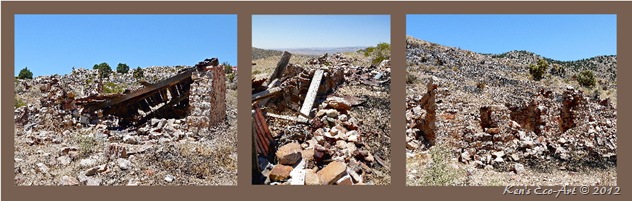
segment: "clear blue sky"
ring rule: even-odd
[[[207,58],[216,57],[222,62],[227,62],[233,65],[237,65],[237,15],[194,15],[190,14],[174,15],[100,15],[93,14],[82,15],[15,15],[15,75],[26,66],[33,72],[33,76],[70,73],[73,66],[91,69],[94,64],[106,62],[115,70],[118,63],[126,63],[130,68],[156,66],[192,65]]]
[[[318,48],[368,46],[374,46],[381,42],[385,42],[390,43],[390,15],[252,15],[252,47],[272,49],[273,48]]]
[[[512,50],[527,50],[546,57],[564,61],[581,59],[601,55],[616,55],[616,15],[612,14],[554,15],[521,14],[497,15],[467,14],[451,14],[449,15],[407,15],[406,24],[407,34],[416,38],[439,44],[456,47],[481,53],[502,53]]]

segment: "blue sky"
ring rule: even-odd
[[[233,65],[237,65],[237,15],[195,15],[191,14],[173,15],[102,15],[93,14],[81,15],[76,14],[68,15],[37,15],[15,15],[15,74],[25,67],[29,68],[35,76],[57,74],[66,74],[71,72],[72,67],[92,69],[94,64],[106,62],[115,70],[118,63],[126,63],[130,68],[156,66],[192,65],[207,58],[216,57],[222,62],[227,62]]]
[[[511,15],[451,14],[449,15],[407,15],[406,24],[407,34],[420,39],[439,44],[456,47],[481,53],[502,53],[512,50],[527,50],[546,57],[564,61],[581,59],[601,55],[616,55],[616,15],[612,14],[554,15],[521,15],[515,14]]]
[[[381,42],[385,42],[390,43],[390,15],[252,15],[252,46],[265,49],[290,48],[318,48],[368,46],[373,46]]]

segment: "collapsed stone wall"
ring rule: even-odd
[[[436,141],[436,133],[437,129],[436,124],[437,119],[436,115],[437,106],[436,102],[437,90],[437,85],[433,83],[433,79],[431,79],[427,85],[427,92],[421,97],[415,98],[407,103],[407,107],[413,109],[407,111],[406,116],[408,128],[407,129],[407,148],[412,149],[418,149],[421,142],[424,147],[434,145]]]
[[[190,113],[186,118],[187,125],[189,126],[189,130],[196,132],[206,130],[221,123],[226,121],[226,77],[222,68],[218,66],[210,67],[205,71],[194,72],[192,77],[194,81],[191,85],[189,97],[190,107]]]
[[[459,161],[466,163],[474,162],[479,167],[499,168],[506,170],[516,169],[512,162],[536,165],[545,161],[554,162],[570,168],[576,164],[587,164],[598,167],[603,167],[616,164],[616,126],[610,118],[616,119],[616,112],[613,107],[604,106],[599,107],[597,102],[592,103],[583,97],[581,91],[568,88],[562,95],[561,105],[556,103],[552,92],[540,93],[527,104],[515,106],[484,106],[480,108],[480,127],[467,126],[463,131],[462,137],[464,141],[458,149]],[[590,113],[600,112],[600,115],[591,116]]]
[[[77,123],[73,116],[76,112],[77,107],[74,103],[75,94],[60,82],[60,77],[54,76],[47,79],[40,79],[32,85],[39,86],[40,97],[33,97],[38,99],[38,103],[30,104],[15,109],[14,116],[15,124],[24,127],[26,131],[31,131],[31,129],[46,129],[59,132],[72,126]]]

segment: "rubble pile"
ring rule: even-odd
[[[536,169],[564,169],[574,171],[587,167],[592,168],[606,168],[616,166],[617,120],[616,104],[609,99],[591,95],[585,95],[583,91],[575,88],[566,83],[535,81],[528,79],[527,66],[542,57],[523,51],[514,51],[501,55],[485,55],[443,46],[408,37],[407,49],[410,74],[419,77],[414,88],[409,84],[407,88],[406,134],[408,154],[424,152],[436,143],[448,144],[452,149],[452,156],[462,163],[483,169],[520,172],[527,166]],[[607,63],[595,65],[600,68],[596,73],[611,72],[605,68],[613,63],[609,57],[594,57]],[[419,71],[412,71],[410,66],[417,67]],[[612,77],[604,74],[604,80]],[[569,69],[574,72],[579,70]]]
[[[75,69],[71,74],[65,75],[41,76],[31,80],[16,80],[16,99],[24,100],[29,104],[15,108],[15,185],[223,185],[236,185],[236,133],[226,134],[230,126],[234,126],[236,121],[235,113],[235,103],[226,103],[226,83],[217,83],[225,73],[218,73],[212,70],[218,78],[213,82],[214,78],[209,71],[193,82],[194,93],[189,94],[191,110],[195,109],[199,117],[206,115],[219,114],[216,121],[227,122],[209,126],[192,125],[187,123],[188,114],[184,116],[166,116],[148,118],[147,123],[129,127],[119,127],[117,117],[101,115],[89,122],[82,118],[83,106],[75,104],[77,99],[98,95],[106,98],[122,96],[121,94],[99,95],[100,91],[96,85],[85,85],[86,81],[92,84],[99,83],[97,70]],[[113,73],[110,77],[102,79],[101,83],[114,83],[120,86],[129,86],[125,94],[144,87],[130,73],[126,74]],[[184,68],[154,67],[145,69],[145,77],[168,79]],[[37,101],[30,99],[31,94],[38,94]],[[212,165],[209,170],[200,168],[205,166],[200,164]],[[225,93],[213,98],[209,98],[215,93]],[[213,110],[214,105],[220,107],[223,103],[224,108]],[[194,107],[200,105],[209,105],[212,107]],[[175,155],[180,157],[176,160],[170,159]],[[213,86],[225,88],[216,90]]]
[[[436,133],[436,90],[437,86],[432,81],[427,84],[427,92],[423,96],[414,98],[407,101],[407,108],[411,108],[406,113],[406,118],[408,127],[406,131],[407,135],[407,148],[412,150],[417,149],[421,146],[426,147],[436,144]]]
[[[351,185],[372,184],[368,176],[373,172],[375,167],[387,166],[383,160],[371,153],[367,140],[368,133],[364,133],[362,115],[353,109],[366,103],[366,98],[336,93],[337,88],[344,85],[363,85],[382,88],[388,85],[390,77],[390,67],[385,64],[379,68],[375,66],[368,67],[354,66],[351,60],[339,54],[330,56],[326,54],[324,56],[307,61],[306,65],[289,64],[280,80],[284,80],[279,84],[281,91],[263,104],[261,100],[253,103],[254,108],[261,106],[265,107],[267,124],[274,140],[271,144],[275,145],[270,154],[258,153],[256,173],[261,175],[253,182],[275,185]],[[310,85],[316,79],[318,71],[322,72],[322,80],[317,85]],[[314,104],[313,108],[308,106],[305,114],[296,112],[310,104]],[[314,103],[309,102],[310,93],[319,98],[311,99]],[[257,85],[258,81],[253,81],[253,85]],[[255,123],[255,127],[262,127]]]
[[[501,169],[510,170],[513,166],[513,162],[532,165],[546,162],[551,163],[556,161],[561,168],[576,169],[581,165],[587,165],[599,167],[605,167],[616,164],[616,123],[608,119],[616,118],[616,113],[612,106],[601,106],[596,102],[590,102],[578,91],[570,88],[562,94],[556,94],[549,91],[534,97],[528,105],[516,106],[483,106],[480,110],[480,127],[470,126],[463,129],[463,142],[460,148],[459,158],[461,162],[468,163],[472,162],[482,168],[488,165]],[[567,102],[580,102],[570,110]],[[561,105],[553,100],[555,96],[563,98]],[[568,123],[570,122],[583,122],[580,124]]]

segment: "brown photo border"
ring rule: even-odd
[[[399,199],[414,200],[437,199],[459,200],[484,199],[551,199],[556,197],[549,195],[531,195],[525,196],[503,195],[503,187],[409,187],[405,186],[405,88],[405,56],[406,14],[617,14],[617,25],[618,85],[620,90],[632,87],[632,83],[620,75],[630,74],[632,69],[626,68],[632,51],[631,39],[622,37],[632,35],[632,2],[463,2],[5,2],[1,2],[2,16],[2,75],[6,78],[1,80],[3,96],[2,106],[2,197],[6,200],[124,200],[138,199],[155,201],[162,200],[253,200],[266,199],[317,200],[380,200]],[[16,186],[14,182],[14,131],[13,126],[14,66],[14,14],[238,14],[238,61],[243,78],[251,77],[251,15],[260,14],[386,14],[391,16],[392,72],[391,99],[392,113],[391,158],[391,185],[375,186],[260,186],[251,184],[251,128],[250,119],[250,79],[238,80],[238,123],[238,154],[238,186],[190,186],[96,187]],[[622,195],[614,196],[561,195],[558,200],[591,200],[596,199],[623,200],[629,187],[627,171],[617,171],[617,182]],[[625,135],[632,127],[620,121],[628,118],[632,113],[626,104],[618,104],[618,145],[625,145],[630,139]],[[629,170],[630,162],[619,156],[617,170]],[[624,103],[630,99],[630,95],[618,90],[618,103]],[[629,153],[627,146],[618,146],[617,153]]]

